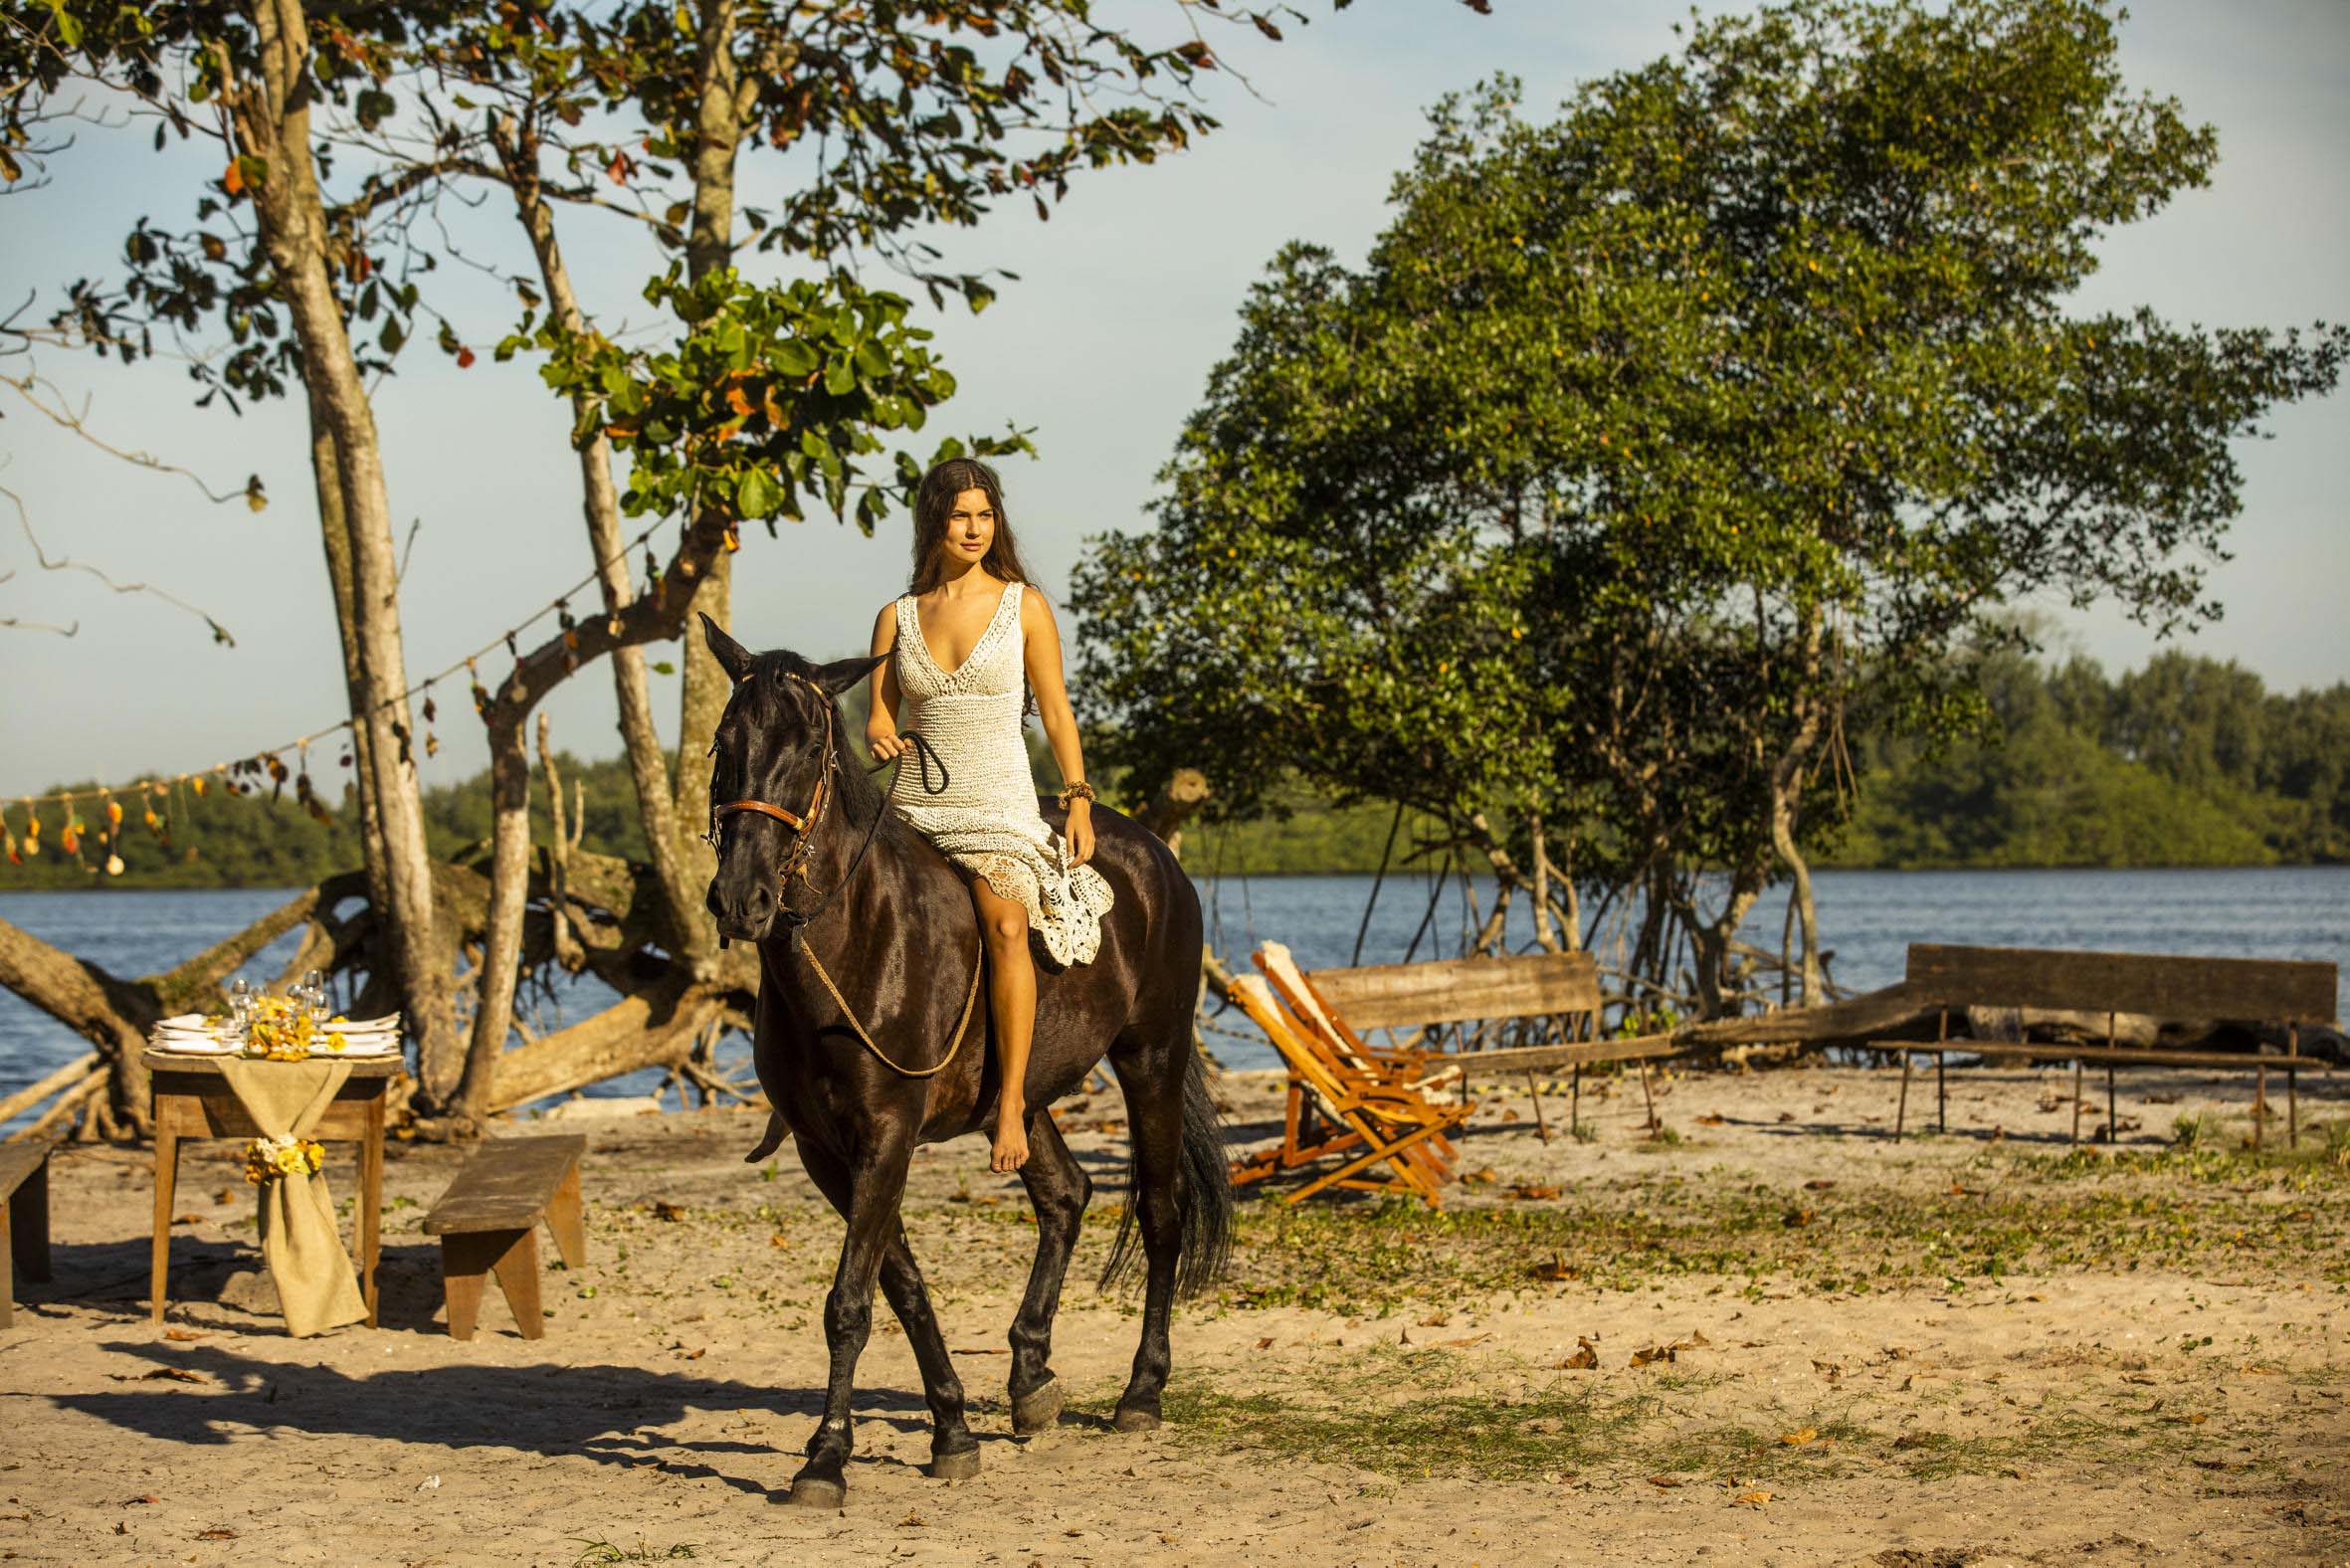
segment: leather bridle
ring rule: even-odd
[[[789,894],[795,879],[814,888],[806,868],[806,859],[832,793],[825,788],[833,770],[841,765],[835,741],[834,700],[819,685],[796,673],[784,672],[786,678],[808,686],[818,698],[825,716],[824,760],[804,815],[767,802],[748,798],[722,803],[713,801],[705,841],[717,851],[723,817],[745,811],[771,817],[795,831],[796,841],[777,872],[778,917],[785,922],[791,940],[796,941],[799,929],[816,919],[857,873],[889,806],[884,799],[866,828],[857,853],[842,880],[822,895],[814,907],[803,911],[792,906]],[[917,754],[918,782],[926,794],[943,794],[951,782],[944,761],[918,729],[903,732]],[[895,759],[884,759],[866,771],[876,773]],[[935,762],[940,782],[932,788],[929,776]]]

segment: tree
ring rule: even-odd
[[[205,402],[282,394],[298,378],[311,404],[321,520],[351,677],[370,892],[419,1042],[426,1103],[469,1121],[499,1073],[531,889],[523,722],[548,688],[611,652],[652,864],[659,920],[623,967],[640,981],[651,962],[682,1020],[756,980],[714,965],[690,837],[707,779],[692,745],[668,781],[634,648],[676,635],[692,608],[724,618],[727,563],[745,521],[799,520],[815,501],[869,529],[921,471],[911,453],[865,473],[888,432],[914,432],[953,389],[900,296],[860,282],[858,268],[876,256],[911,275],[938,304],[951,291],[979,309],[994,287],[979,275],[949,273],[917,230],[974,223],[998,200],[1028,194],[1043,217],[1078,170],[1151,160],[1215,126],[1190,90],[1218,61],[1196,31],[1160,47],[1092,22],[1083,0],[976,0],[777,10],[728,1],[602,8],[516,3],[345,7],[313,15],[294,0],[268,6],[193,5],[156,12],[76,4],[7,6],[8,126],[30,124],[78,78],[128,93],[156,131],[219,136],[227,166],[185,233],[139,222],[120,285],[77,284],[63,316],[88,344],[128,359],[152,351],[152,330],[225,329],[229,351],[198,369]],[[483,179],[505,187],[530,250],[530,275],[514,279],[524,316],[498,353],[544,352],[547,385],[569,401],[605,614],[574,621],[475,694],[491,733],[494,821],[470,1045],[452,1028],[446,990],[456,941],[435,926],[434,871],[422,852],[382,468],[362,376],[387,370],[437,308],[421,292],[438,254],[432,242],[385,245],[442,188]],[[675,256],[646,292],[676,317],[675,342],[626,352],[601,335],[564,271],[553,216],[559,204],[627,213]],[[618,549],[617,515],[683,513],[681,543],[636,586]],[[775,206],[737,205],[737,159],[748,149],[772,150],[789,185]],[[712,728],[725,688],[689,650],[683,733]],[[732,265],[744,244],[775,253],[813,275],[755,285]],[[432,339],[463,368],[478,356],[446,316]],[[1280,36],[1271,14],[1234,8],[1222,20]],[[1017,435],[932,452],[1019,450]],[[612,454],[630,459],[627,487],[612,484]],[[382,254],[404,256],[408,272],[386,277]],[[325,181],[358,173],[332,201]]]
[[[1166,470],[1153,533],[1099,540],[1079,582],[1092,653],[1083,684],[1109,754],[1145,789],[1186,762],[1241,782],[1298,773],[1341,797],[1398,798],[1460,825],[1544,812],[1607,910],[1642,909],[1638,961],[1661,988],[1685,936],[1696,1003],[1708,1015],[1731,1003],[1737,925],[1774,874],[1797,879],[1808,1001],[1820,987],[1805,846],[1834,818],[1811,799],[1851,714],[1901,729],[1979,721],[1980,698],[1948,681],[1956,640],[2000,634],[1989,616],[2017,596],[2055,589],[2172,629],[2216,614],[2201,580],[2239,503],[2231,443],[2276,403],[2330,389],[2346,334],[2180,328],[2150,313],[2067,315],[2100,236],[2209,177],[2217,135],[2119,81],[2111,12],[2093,0],[1965,0],[1948,8],[1802,0],[1696,26],[1680,53],[1586,86],[1547,126],[1522,120],[1508,81],[1437,106],[1430,136],[1392,192],[1397,214],[1359,272],[1303,245],[1277,257]],[[1727,874],[1701,908],[1701,871]]]

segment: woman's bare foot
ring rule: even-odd
[[[1027,1161],[1030,1151],[1025,1132],[1025,1112],[1023,1108],[1009,1106],[1000,1112],[992,1147],[991,1170],[997,1173],[1015,1172]]]

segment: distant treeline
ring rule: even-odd
[[[1859,737],[1853,759],[1859,783],[1852,817],[1816,865],[1870,868],[2222,866],[2339,863],[2350,853],[2350,683],[2288,694],[2268,691],[2259,677],[2231,663],[2171,651],[2116,679],[2081,657],[2051,666],[2010,655],[1987,661],[1981,683],[1996,723],[1990,735],[1932,752],[1918,742]],[[1389,806],[1320,811],[1303,802],[1289,821],[1207,827],[1186,837],[1186,863],[1259,873],[1375,870],[1394,814]],[[1411,842],[1414,823],[1406,816],[1398,854]]]
[[[1820,864],[1872,868],[2204,866],[2324,863],[2350,860],[2350,684],[2280,694],[2235,664],[2171,652],[2116,680],[2078,657],[2053,667],[2017,658],[1994,659],[1983,674],[1997,733],[1933,753],[1916,743],[1858,738],[1853,759],[1860,782],[1851,821]],[[85,831],[77,856],[62,853],[63,810],[43,807],[40,856],[0,866],[0,890],[110,885],[176,887],[306,884],[360,860],[347,801],[322,824],[298,805],[291,785],[274,801],[267,782],[253,795],[178,792],[168,800],[122,795],[121,877],[103,876],[102,803],[77,805]],[[1190,827],[1183,858],[1198,874],[1372,872],[1395,817],[1391,806],[1335,807],[1293,795],[1287,820]],[[562,775],[584,787],[585,849],[641,858],[644,839],[626,764],[560,759]],[[443,855],[489,835],[488,773],[425,794],[430,844]],[[1041,788],[1057,780],[1049,752],[1031,735]],[[165,820],[169,848],[142,823],[148,804]],[[0,804],[21,847],[26,808]],[[1407,816],[1396,839],[1399,865],[1419,825]],[[544,787],[533,791],[534,832],[544,840]]]

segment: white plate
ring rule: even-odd
[[[235,1054],[236,1048],[227,1042],[203,1037],[179,1037],[175,1036],[151,1041],[151,1048],[161,1053],[197,1056],[226,1056]]]

